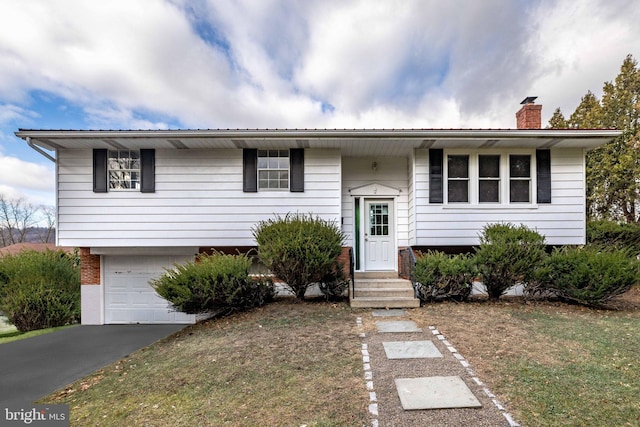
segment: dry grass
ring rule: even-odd
[[[369,423],[368,396],[363,380],[360,339],[355,326],[355,318],[368,311],[350,309],[346,304],[303,303],[287,299],[254,311],[193,326],[98,372],[49,397],[47,402],[68,403],[71,407],[71,425],[228,426],[268,425],[279,426],[361,426]],[[637,368],[637,352],[640,347],[640,289],[635,289],[616,302],[619,310],[597,310],[557,303],[524,303],[518,299],[491,303],[484,301],[465,304],[445,303],[409,310],[411,319],[423,326],[435,325],[470,363],[481,378],[524,426],[640,426],[640,372]],[[387,391],[378,389],[384,384],[378,381],[376,389],[382,397]]]
[[[253,311],[196,325],[108,367],[46,399],[71,405],[71,425],[112,426],[132,425],[165,426],[212,426],[285,425],[329,426],[362,425],[367,423],[367,395],[362,376],[362,367],[359,355],[360,340],[355,329],[355,318],[347,304],[303,303],[288,299]]]
[[[447,303],[430,305],[411,313],[412,317],[436,326],[470,362],[478,374],[524,426],[633,426],[640,425],[640,372],[637,368],[638,349],[640,349],[640,289],[636,288],[614,302],[617,310],[599,310],[553,302],[524,303],[520,300],[507,300],[496,303],[481,301],[464,304]]]

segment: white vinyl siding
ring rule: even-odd
[[[156,150],[155,193],[147,194],[135,192],[92,193],[92,150],[58,150],[58,245],[88,247],[239,246],[255,246],[251,230],[257,222],[290,212],[311,213],[325,219],[340,221],[340,151],[335,149],[305,149],[305,191],[300,193],[276,192],[242,193],[242,149],[196,150]]]
[[[400,189],[400,195],[395,199],[396,227],[396,239],[398,247],[408,246],[409,242],[409,197],[408,193],[409,185],[409,169],[408,165],[409,159],[405,157],[364,158],[352,157],[344,157],[342,161],[342,229],[347,237],[347,246],[354,246],[353,236],[355,225],[353,198],[349,193],[349,189],[358,187],[375,182],[382,185]],[[372,164],[375,160],[377,164],[376,171],[372,171]],[[361,199],[361,215],[364,210],[364,206]]]
[[[415,188],[413,195],[415,202],[415,239],[411,240],[411,245],[430,246],[466,246],[479,244],[478,235],[486,224],[508,222],[525,225],[536,230],[545,236],[548,244],[583,244],[585,240],[585,188],[584,184],[585,164],[585,154],[583,149],[551,149],[551,186],[552,202],[548,204],[476,204],[463,206],[434,204],[429,204],[429,173],[428,150],[416,150],[415,171]],[[535,202],[535,166],[532,166],[532,192],[531,197]],[[498,154],[508,156],[511,151],[504,150]],[[536,156],[532,153],[532,161]]]

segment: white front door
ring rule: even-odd
[[[396,253],[395,242],[395,229],[393,200],[366,200],[365,207],[364,242],[365,270],[370,271],[394,270]]]

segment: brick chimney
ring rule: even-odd
[[[517,125],[517,129],[542,129],[541,115],[542,105],[536,105],[534,102],[537,97],[530,97],[525,98],[521,103],[523,107],[516,113]]]

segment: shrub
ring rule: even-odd
[[[417,285],[417,296],[423,302],[433,302],[448,299],[459,301],[465,301],[469,296],[472,290],[472,284],[475,274],[475,266],[473,258],[466,254],[448,255],[442,252],[428,251],[427,253],[421,254],[416,261],[415,274]]]
[[[227,255],[219,253],[215,253],[211,255],[200,254],[195,261],[180,265],[176,265],[174,269],[167,269],[166,274],[150,282],[158,294],[170,302],[177,311],[192,314],[211,312],[218,314],[226,314],[263,305],[272,300],[275,294],[273,284],[269,281],[254,279],[249,276],[249,269],[251,265],[251,258],[246,255]]]
[[[565,247],[553,251],[551,255],[547,258],[537,273],[537,285],[529,293],[553,294],[563,300],[586,305],[599,305],[616,296],[623,294],[640,281],[640,270],[638,261],[626,252],[619,250],[601,251],[593,247],[576,248],[572,247]]]
[[[640,225],[624,223],[620,224],[615,222],[602,220],[603,221],[591,221],[587,223],[587,244],[608,250],[614,248],[631,251],[635,255],[640,254]]]
[[[490,300],[496,300],[510,288],[519,283],[525,285],[532,279],[535,269],[546,256],[545,249],[545,237],[523,225],[517,226],[510,224],[491,224],[484,227],[483,232],[480,237],[480,246],[476,248],[475,261]]]
[[[321,278],[318,284],[320,290],[326,300],[332,301],[341,299],[344,295],[350,283],[349,279],[345,276],[342,264],[336,262],[331,271]]]
[[[8,319],[21,332],[76,323],[80,320],[80,272],[74,258],[62,251],[55,251],[49,250],[45,252],[31,251],[24,251],[14,255],[6,255],[0,259],[0,310]]]
[[[336,224],[310,215],[294,214],[287,214],[286,216],[259,222],[253,230],[253,234],[258,244],[258,252],[261,260],[265,265],[278,279],[282,280],[287,288],[299,299],[303,299],[309,286],[315,283],[320,283],[322,278],[331,272],[342,249],[344,235]]]

